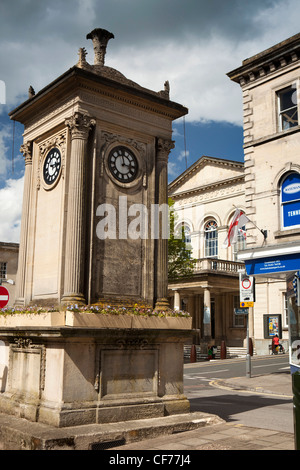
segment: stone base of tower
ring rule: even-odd
[[[20,417],[32,422],[44,423],[58,428],[96,423],[106,423],[160,417],[189,412],[189,402],[183,393],[183,345],[191,337],[191,320],[187,318],[158,318],[79,314],[55,312],[55,318],[49,314],[43,318],[37,315],[16,315],[6,319],[6,325],[0,326],[2,380],[0,398],[0,412]],[[12,321],[20,323],[18,327]],[[23,319],[25,324],[21,326]]]

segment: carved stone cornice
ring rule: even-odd
[[[29,142],[24,143],[20,148],[20,152],[23,154],[25,162],[25,166],[27,165],[31,165],[32,163],[32,142],[29,141]]]
[[[210,201],[214,199],[220,199],[230,195],[235,195],[244,192],[244,175],[240,175],[226,180],[222,180],[215,183],[209,184],[201,187],[193,188],[179,192],[174,194],[170,193],[170,197],[175,201],[179,201],[180,206],[185,204],[201,202]]]
[[[65,120],[65,124],[70,130],[72,140],[73,139],[79,139],[86,140],[92,127],[96,125],[96,120],[85,114],[79,112],[75,112],[71,117]]]
[[[240,84],[241,87],[266,77],[276,72],[283,70],[295,64],[299,65],[300,51],[300,34],[298,34],[262,52],[243,61],[242,66],[232,71],[227,74],[230,79]]]

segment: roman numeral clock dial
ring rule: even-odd
[[[128,149],[124,147],[117,147],[111,151],[108,158],[108,166],[110,171],[114,178],[120,182],[125,183],[131,182],[136,178],[138,170],[138,163],[136,158],[134,154]]]
[[[45,183],[50,186],[51,185],[56,181],[60,173],[61,165],[61,155],[59,149],[55,148],[52,148],[48,153],[45,159],[43,169],[43,175]]]

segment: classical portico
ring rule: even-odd
[[[233,346],[240,347],[244,345],[245,335],[245,323],[240,328],[236,328],[232,323],[234,308],[238,307],[239,287],[239,282],[238,271],[244,267],[243,263],[220,260],[202,259],[196,264],[193,276],[189,279],[173,281],[169,282],[169,293],[171,305],[176,309],[185,309],[191,313],[193,320],[194,342],[203,346],[204,353],[207,344],[213,344],[220,345],[222,340],[226,340],[229,346]]]
[[[246,325],[244,317],[236,317],[233,310],[239,306],[239,270],[244,268],[244,264],[236,261],[236,253],[243,245],[242,232],[238,245],[228,248],[223,246],[235,207],[243,208],[244,200],[244,163],[213,157],[203,156],[169,185],[169,196],[173,199],[176,223],[184,227],[187,242],[192,251],[192,256],[196,261],[193,273],[187,278],[169,280],[169,294],[171,305],[178,309],[188,310],[193,318],[193,327],[195,331],[193,341],[203,347],[203,353],[207,352],[207,345],[220,345],[224,339],[229,347],[243,347],[246,339]]]

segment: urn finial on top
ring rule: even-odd
[[[104,65],[105,59],[106,49],[108,42],[111,38],[114,38],[114,35],[105,29],[97,28],[93,30],[85,37],[88,39],[92,39],[93,43],[94,51],[94,64],[97,65]]]

